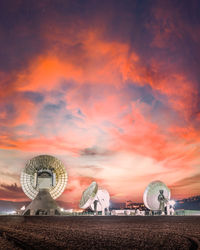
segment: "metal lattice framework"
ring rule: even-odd
[[[168,200],[170,200],[171,193],[170,190],[163,182],[159,181],[153,181],[147,186],[144,192],[143,197],[144,204],[148,209],[153,210],[158,210],[159,208],[159,204],[160,204],[158,200],[159,190],[163,190],[164,197]]]
[[[57,198],[61,195],[65,188],[67,184],[67,173],[64,166],[61,161],[54,157],[49,155],[41,155],[35,157],[28,161],[26,165],[21,174],[21,178],[20,179],[23,191],[29,198],[33,200],[37,195],[39,191],[39,187],[34,187],[34,176],[36,172],[42,169],[50,169],[54,174],[55,172],[56,180],[56,185],[51,187],[49,191],[53,199]]]

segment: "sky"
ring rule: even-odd
[[[55,156],[64,163],[68,176],[67,188],[58,199],[77,204],[83,191],[92,181],[96,181],[99,186],[108,190],[113,201],[122,202],[130,199],[136,202],[141,202],[145,188],[151,181],[162,180],[170,189],[174,199],[200,195],[200,56],[200,2],[195,0],[187,1],[168,0],[164,1],[150,0],[54,0],[29,1],[21,0],[1,0],[0,5],[0,200],[24,201],[28,199],[22,191],[20,183],[20,174],[27,161],[36,155],[47,154]]]

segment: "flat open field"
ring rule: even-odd
[[[87,249],[182,249],[198,249],[200,240],[200,217],[174,217],[176,216],[168,217],[164,216],[144,217],[120,217],[116,216],[104,217],[95,217],[91,216],[85,217],[80,216],[68,217],[44,217],[40,216],[36,217],[4,216],[0,216],[0,249]]]

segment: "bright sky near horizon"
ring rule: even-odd
[[[120,0],[107,0],[95,1],[91,0],[31,1],[4,1],[0,2],[0,115],[0,199],[18,201],[28,199],[21,190],[19,177],[26,161],[37,155],[48,154],[55,156],[65,164],[68,174],[68,185],[60,200],[77,203],[83,190],[94,180],[110,192],[112,200],[119,202],[127,200],[142,201],[143,192],[148,183],[155,180],[161,180],[171,188],[173,198],[177,199],[200,194],[200,70],[200,1],[193,1]]]

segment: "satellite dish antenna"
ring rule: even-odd
[[[163,194],[165,201],[164,199],[163,204],[168,201],[170,200],[171,193],[170,190],[163,182],[159,181],[154,181],[150,183],[146,188],[143,195],[143,201],[145,206],[149,209],[153,211],[159,210],[163,210],[161,208],[161,203],[159,200],[159,195]]]
[[[59,208],[54,200],[60,196],[64,190],[67,184],[67,174],[64,166],[61,161],[54,157],[49,155],[41,155],[35,157],[28,161],[26,165],[21,174],[21,179],[20,179],[23,191],[29,198],[33,200],[30,204],[25,210],[23,214],[31,215],[44,214],[54,214],[59,213]]]
[[[96,182],[92,182],[88,188],[83,191],[85,192],[83,192],[79,206],[80,208],[85,209],[91,206],[91,205],[94,201],[96,197],[98,189],[98,186]]]
[[[100,211],[104,211],[106,209],[104,208],[109,208],[110,196],[107,190],[98,190],[97,197],[97,201],[98,201],[96,205],[96,209],[95,207],[95,203],[94,201],[91,205],[92,210]]]
[[[99,211],[103,212],[102,213],[102,215],[105,215],[105,210],[109,211],[109,206],[110,196],[107,190],[102,189],[104,190],[98,188],[98,186],[96,182],[92,182],[88,188],[83,192],[79,206],[79,207],[83,209],[90,208],[96,213]]]

